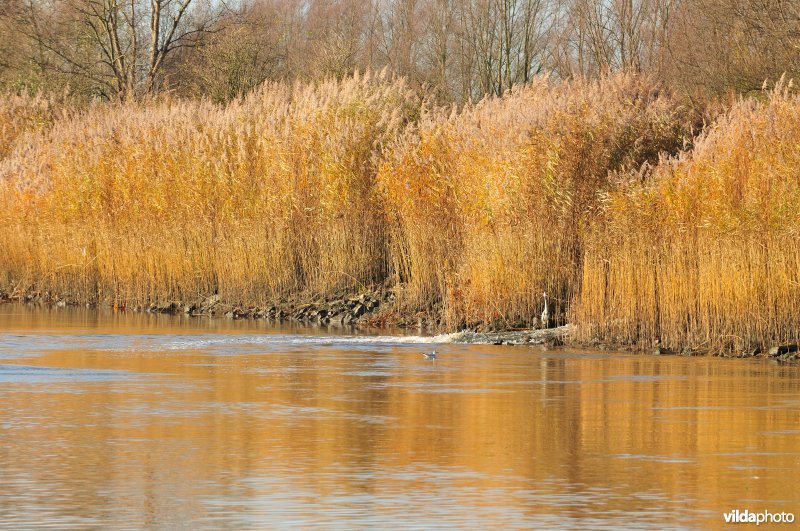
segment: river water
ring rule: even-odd
[[[71,308],[43,308],[0,304],[0,526],[11,528],[153,527],[175,529],[305,527],[347,528],[438,527],[577,528],[691,528],[724,526],[723,514],[733,509],[800,513],[800,368],[767,361],[672,357],[429,342],[449,339],[274,327],[263,322],[106,312]],[[420,354],[435,346],[439,358],[430,362]]]

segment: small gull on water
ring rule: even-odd
[[[435,350],[434,350],[430,352],[423,353],[423,356],[427,359],[435,360],[437,355],[437,351]]]

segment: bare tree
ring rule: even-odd
[[[242,5],[238,11],[229,13],[219,21],[217,27],[220,31],[205,35],[200,46],[178,50],[163,67],[172,87],[181,95],[206,96],[215,101],[224,102],[243,95],[267,80],[287,79],[292,76],[289,52],[297,20],[298,12],[296,4],[280,0],[266,0],[257,3]]]
[[[536,73],[543,71],[546,67],[550,37],[558,10],[556,1],[538,0],[463,0],[460,5],[460,19],[462,26],[459,36],[462,41],[460,48],[472,53],[462,53],[461,59],[472,63],[462,65],[462,71],[469,71],[473,81],[469,96],[478,97],[487,93],[500,94],[516,84],[526,82]]]
[[[675,84],[689,91],[696,89],[706,92],[719,93],[731,90],[739,93],[759,90],[765,80],[776,80],[785,72],[792,76],[800,75],[800,2],[793,0],[684,0],[674,8],[669,29],[668,46],[670,66],[669,79]]]
[[[47,52],[48,66],[60,72],[82,77],[96,84],[104,94],[122,99],[137,97],[157,91],[161,72],[166,58],[180,48],[195,46],[202,35],[215,30],[220,11],[199,0],[57,0],[50,5],[32,0],[25,0],[24,8],[19,11],[16,20],[21,32]]]
[[[456,0],[429,0],[422,11],[421,35],[419,39],[421,43],[421,52],[422,64],[420,68],[425,79],[441,99],[450,99],[451,89],[450,85],[451,79],[450,72],[453,60],[454,34]]]
[[[563,75],[574,75],[593,76],[617,70],[635,71],[660,70],[670,16],[675,4],[694,0],[610,0],[601,2],[593,0],[567,0],[561,13],[556,39],[553,45],[554,53],[554,69]]]
[[[558,2],[552,2],[548,3],[543,0],[524,0],[521,10],[522,35],[521,50],[521,63],[522,79],[516,81],[527,82],[535,75],[543,72],[546,67],[545,63],[546,59],[549,37],[558,9]]]
[[[165,87],[177,88],[181,94],[206,95],[222,101],[244,93],[265,80],[349,75],[352,71],[388,69],[407,78],[412,86],[434,93],[442,101],[465,101],[503,92],[543,71],[559,76],[596,76],[618,70],[649,72],[688,92],[700,89],[716,93],[731,89],[741,92],[760,88],[764,79],[776,79],[784,72],[800,76],[800,0],[0,0],[0,85],[27,84],[52,90],[67,84],[83,92],[125,99],[153,93]]]
[[[11,53],[14,47],[14,39],[13,18],[19,7],[19,3],[15,0],[2,0],[0,3],[0,80],[6,72],[11,66],[13,62]]]

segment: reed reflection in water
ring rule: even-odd
[[[318,329],[270,327],[266,324],[4,305],[0,312],[0,525],[15,527],[42,525],[61,528],[103,526],[203,528],[296,526],[375,527],[411,526],[422,527],[717,527],[723,525],[722,513],[736,508],[800,513],[800,492],[793,481],[800,471],[800,372],[797,366],[750,360],[642,356],[519,347],[440,344],[435,362],[421,357],[430,347],[419,338],[345,335]]]

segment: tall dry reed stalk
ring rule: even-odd
[[[312,85],[266,85],[242,101],[222,107],[205,102],[162,101],[145,104],[122,104],[93,107],[79,117],[56,125],[49,133],[28,140],[26,146],[2,165],[0,267],[6,285],[88,301],[109,299],[119,304],[194,300],[214,294],[232,303],[253,304],[298,294],[310,295],[381,281],[387,276],[388,261],[383,209],[373,186],[381,151],[418,112],[419,103],[402,82],[370,75]]]
[[[610,189],[613,173],[639,169],[644,162],[654,163],[662,152],[676,152],[686,137],[687,112],[646,79],[623,75],[596,81],[555,82],[543,77],[501,98],[491,98],[457,112],[440,109],[431,110],[389,150],[378,179],[385,198],[391,230],[393,267],[403,288],[400,299],[410,308],[438,311],[448,327],[489,322],[503,326],[531,324],[542,309],[542,292],[547,291],[555,303],[557,316],[580,291],[585,227],[594,214],[600,194]]]
[[[688,352],[749,353],[776,343],[797,342],[800,338],[800,192],[800,100],[785,82],[769,93],[766,101],[742,100],[708,129],[693,149],[678,160],[660,165],[645,185],[634,181],[606,196],[603,216],[597,220],[587,244],[581,291],[574,309],[574,319],[581,324],[581,338],[644,345],[658,345],[663,349]]]

